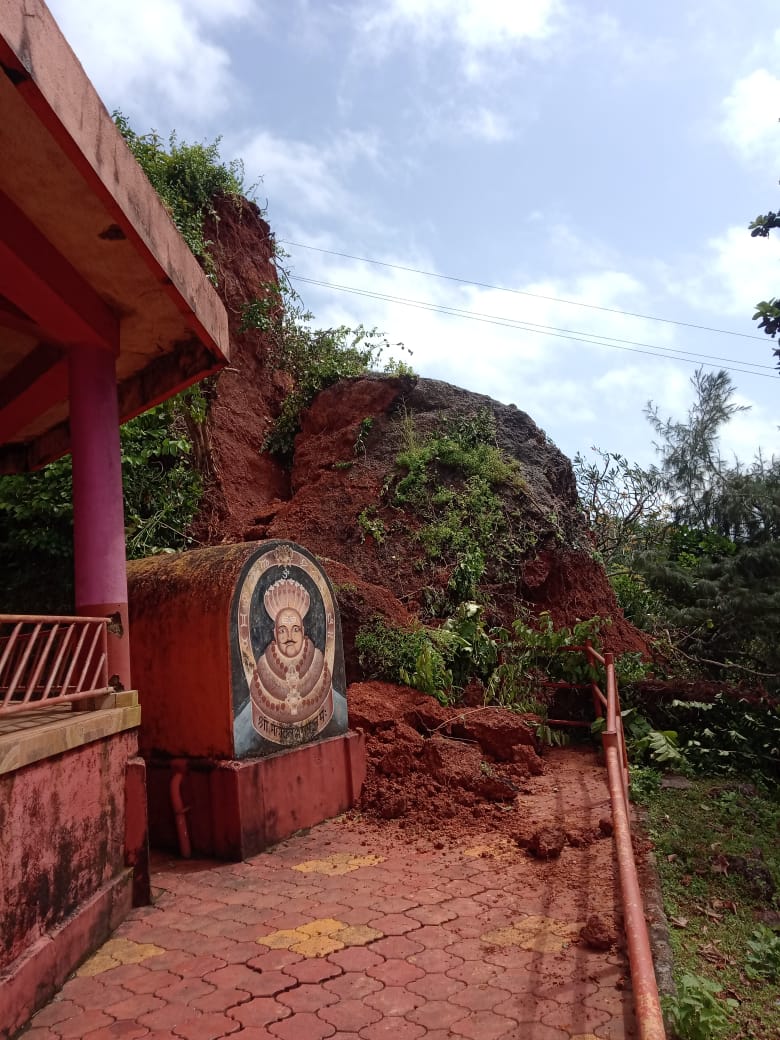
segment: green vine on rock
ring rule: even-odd
[[[127,118],[120,111],[114,111],[113,118],[125,141],[170,214],[177,228],[193,254],[201,261],[213,282],[215,275],[205,234],[206,217],[215,217],[214,198],[220,196],[239,198],[252,190],[245,187],[243,163],[239,160],[222,163],[219,152],[219,138],[210,144],[180,142],[175,132],[170,133],[166,146],[161,136],[155,131],[140,135],[132,129]]]
[[[384,334],[375,328],[338,326],[333,328],[317,329],[312,326],[313,316],[304,306],[300,298],[284,276],[281,285],[270,283],[266,285],[264,295],[247,302],[243,311],[240,331],[257,330],[264,333],[269,353],[269,366],[285,371],[292,379],[292,388],[283,402],[280,413],[264,442],[264,449],[287,463],[291,460],[302,413],[318,393],[343,378],[356,377],[380,371],[390,374],[408,374],[411,370],[391,360],[381,367],[381,359],[391,345]],[[371,425],[361,428],[356,445],[357,455]],[[397,348],[404,349],[402,344],[392,344]]]

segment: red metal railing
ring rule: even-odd
[[[0,615],[0,716],[80,700],[108,691],[107,656],[107,618],[22,615]]]
[[[642,897],[639,883],[630,830],[629,771],[613,654],[606,651],[602,657],[588,641],[582,649],[590,666],[602,665],[606,673],[606,696],[594,680],[590,683],[597,717],[607,717],[602,735],[606,764],[616,851],[625,919],[625,925],[637,1023],[640,1040],[664,1040],[665,1033]]]

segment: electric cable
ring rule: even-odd
[[[299,275],[289,275],[291,279],[302,283],[441,314],[536,334],[645,355],[661,359],[673,360],[714,368],[726,367],[728,371],[774,379],[778,377],[773,366],[750,362],[743,362],[674,347],[665,347],[597,334],[592,335],[576,330],[567,330],[469,310],[348,286]],[[727,364],[715,364],[716,360]]]
[[[431,271],[324,248],[310,244],[296,242],[280,238],[279,243],[374,265],[467,285],[529,297],[557,303],[600,311],[719,334],[732,336],[766,342],[765,336],[724,329],[668,318],[579,301],[565,299],[513,288]]]

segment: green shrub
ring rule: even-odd
[[[772,982],[780,980],[780,937],[770,928],[765,925],[759,925],[754,931],[746,943],[748,952],[745,974],[752,980],[767,980]]]
[[[721,990],[721,986],[703,977],[684,973],[678,984],[678,992],[676,997],[667,999],[666,1004],[670,1019],[679,1040],[713,1040],[730,1025],[729,1012],[739,1006],[735,999],[720,1000],[717,996]]]
[[[216,196],[240,197],[246,193],[243,165],[238,159],[225,164],[219,157],[219,138],[211,144],[189,144],[179,141],[175,132],[171,133],[166,146],[161,136],[154,131],[140,135],[131,128],[126,117],[118,111],[113,115],[117,126],[136,159],[168,210],[176,226],[192,252],[203,262],[209,276],[213,278],[213,271],[208,252],[209,243],[205,238],[205,223],[207,216],[215,215],[213,201]]]

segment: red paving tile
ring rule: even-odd
[[[278,995],[279,1002],[289,1007],[297,1018],[302,1013],[309,1013],[316,1014],[319,1010],[336,1002],[340,999],[338,995],[327,990],[320,984],[304,984]]]
[[[449,977],[443,973],[423,973],[422,977],[414,982],[406,984],[409,990],[420,994],[430,1000],[448,999],[454,994],[465,988],[466,983]]]
[[[424,998],[401,986],[390,986],[368,995],[365,999],[365,1003],[381,1012],[383,1016],[391,1017],[402,1016],[415,1009],[424,1003]]]
[[[137,1023],[130,1021],[118,1021],[107,1026],[101,1027],[86,1034],[81,1040],[139,1040],[148,1034],[148,1030]]]
[[[428,999],[413,1011],[407,1014],[407,1019],[428,1029],[448,1029],[453,1023],[465,1018],[468,1014],[467,1010],[452,1004],[445,1000],[432,1000]]]
[[[327,823],[243,864],[220,864],[158,860],[155,877],[156,907],[135,909],[116,935],[132,943],[153,943],[162,951],[141,961],[70,979],[57,997],[35,1017],[19,1040],[305,1040],[562,1040],[591,1033],[602,1040],[632,1040],[636,1035],[626,959],[621,951],[601,954],[574,943],[549,954],[524,950],[506,929],[529,914],[571,923],[594,911],[612,919],[617,903],[610,841],[599,842],[585,850],[569,849],[557,863],[540,864],[521,854],[473,856],[472,847],[496,841],[489,833],[436,850],[431,842],[376,828],[363,819],[345,819]],[[281,935],[276,949],[257,941],[269,934],[330,918],[356,929],[345,947],[332,953],[311,943],[305,955],[288,948],[301,940]],[[292,869],[305,861],[321,861],[340,853],[380,856],[380,862],[343,874]],[[606,795],[599,773],[598,782],[583,783],[580,830],[592,825],[590,814],[603,814]],[[366,925],[380,933],[360,933]]]
[[[360,1000],[372,993],[383,988],[383,984],[378,980],[360,972],[349,972],[337,978],[323,983],[324,988],[334,994],[338,999],[347,1000]]]
[[[362,1040],[416,1040],[425,1035],[426,1031],[423,1027],[402,1019],[384,1019],[360,1031],[359,1035]]]
[[[264,1027],[291,1015],[291,1009],[272,998],[264,997],[257,997],[236,1007],[227,1008],[228,1015],[239,1022],[243,1027]]]
[[[146,1025],[151,1029],[155,1029],[176,1031],[183,1024],[201,1016],[202,1012],[183,1004],[167,1004],[162,1007],[158,1008],[138,1017],[139,1022]]]
[[[297,1014],[292,1018],[275,1023],[269,1027],[269,1033],[284,1040],[323,1040],[335,1034],[335,1027],[319,1018],[316,1014],[304,1012]]]
[[[220,988],[205,996],[193,1000],[192,1006],[198,1010],[206,1013],[217,1012],[239,1005],[248,1001],[252,998],[252,994],[244,990],[228,988]]]
[[[318,1012],[320,1018],[340,1030],[351,1032],[358,1032],[362,1029],[373,1024],[382,1019],[382,1013],[368,1006],[361,998],[351,1000],[342,1000],[330,1007],[325,1008]]]
[[[100,1010],[90,1010],[72,1018],[59,1022],[55,1028],[61,1038],[80,1040],[89,1032],[112,1024],[113,1019]]]
[[[385,962],[383,957],[374,949],[363,947],[351,947],[335,952],[328,957],[328,961],[344,971],[362,971],[367,972]]]
[[[185,1040],[219,1040],[223,1037],[240,1030],[240,1023],[224,1014],[211,1013],[176,1027],[176,1033]]]
[[[380,981],[386,986],[404,986],[425,976],[425,972],[419,968],[402,959],[389,959],[367,969],[366,974]]]
[[[455,1035],[466,1037],[470,1040],[498,1040],[509,1036],[513,1033],[517,1034],[517,1025],[512,1020],[489,1011],[478,1011],[454,1023],[450,1028]]]
[[[166,1001],[153,994],[141,994],[129,995],[124,999],[112,1004],[105,1003],[103,1010],[113,1019],[133,1021],[150,1012],[165,1006]]]
[[[323,982],[329,979],[337,977],[344,971],[343,967],[336,963],[331,963],[332,957],[326,960],[318,958],[303,959],[297,963],[282,968],[283,972],[291,976],[301,983],[314,983]],[[381,961],[380,957],[375,960]]]

